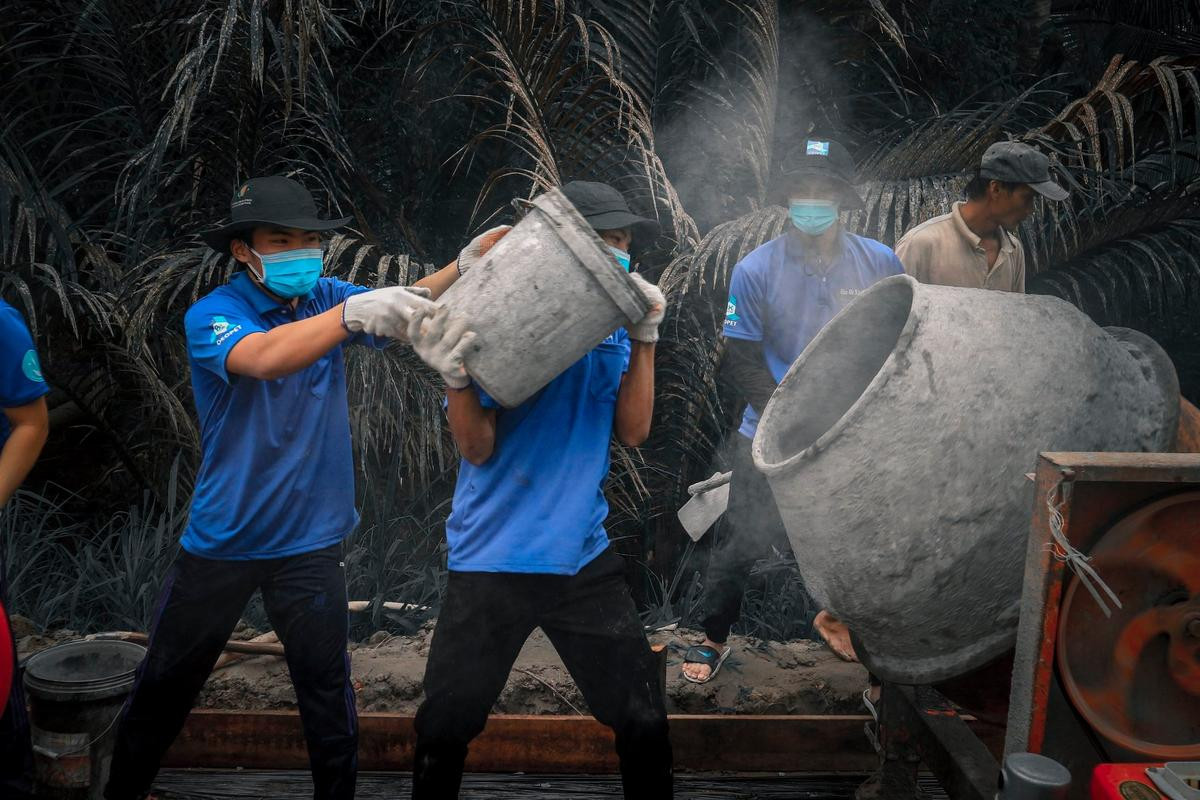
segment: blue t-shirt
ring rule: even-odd
[[[826,323],[857,295],[876,282],[886,277],[903,273],[903,266],[892,250],[878,241],[843,232],[839,238],[838,254],[827,267],[807,257],[800,238],[788,232],[756,248],[734,267],[723,331],[725,337],[762,342],[767,365],[776,382],[780,381],[793,363]],[[739,432],[748,438],[754,438],[759,415],[747,404]]]
[[[186,313],[185,324],[194,397],[200,425],[202,458],[182,545],[187,552],[206,558],[237,560],[273,558],[317,550],[341,541],[359,521],[354,502],[354,473],[342,347],[336,347],[305,370],[271,381],[226,373],[226,360],[234,345],[248,335],[320,314],[366,288],[326,277],[292,309],[269,298],[242,272],[228,283],[197,301]],[[360,335],[350,340],[380,347],[387,342]]]
[[[603,524],[609,509],[602,489],[609,470],[609,449],[619,385],[629,365],[631,347],[627,332],[621,328],[517,408],[498,410],[494,453],[478,467],[463,459],[446,528],[451,571],[575,574],[609,546]],[[484,408],[498,408],[498,404],[477,387]]]
[[[0,409],[13,408],[26,405],[47,394],[49,390],[42,374],[38,357],[30,333],[20,312],[5,301],[0,300]],[[11,433],[11,426],[6,416],[0,411],[0,448],[4,445]]]

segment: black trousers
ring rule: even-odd
[[[791,553],[791,547],[766,477],[754,467],[751,452],[751,440],[735,432],[730,455],[732,474],[729,498],[721,538],[711,551],[702,604],[704,616],[703,625],[707,637],[715,642],[725,643],[732,625],[740,618],[742,602],[755,562],[769,556],[772,546]]]
[[[481,732],[522,645],[535,627],[541,627],[553,644],[596,718],[614,730],[626,798],[665,798],[673,796],[672,755],[657,667],[624,577],[622,558],[609,548],[573,576],[535,574],[450,572],[445,600],[433,636],[424,679],[425,698],[415,718],[417,738],[414,768],[413,798],[428,799],[457,798],[469,742]]]
[[[247,561],[210,560],[181,552],[167,575],[152,625],[148,655],[139,668],[136,682],[120,722],[106,797],[110,800],[141,798],[150,788],[164,754],[178,734],[198,694],[255,589],[261,588],[267,614],[284,647],[306,739],[317,800],[347,800],[354,795],[357,767],[357,719],[347,651],[348,611],[340,545],[284,558]]]
[[[0,797],[16,800],[32,796],[33,756],[31,746],[29,721],[21,674],[16,668],[16,644],[9,625],[13,651],[13,678],[4,712],[0,717]],[[6,589],[2,570],[0,570],[0,603],[7,603]]]

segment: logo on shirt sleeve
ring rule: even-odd
[[[229,322],[222,316],[213,316],[211,320],[212,337],[211,342],[216,345],[220,345],[232,335],[241,329],[241,324],[231,326]]]
[[[39,360],[35,350],[31,349],[24,354],[22,361],[22,369],[23,373],[28,380],[38,383],[45,383],[41,369]]]
[[[735,326],[740,319],[740,317],[737,313],[737,299],[735,296],[731,295],[728,300],[725,318],[725,325]]]

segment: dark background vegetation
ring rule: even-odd
[[[8,0],[0,7],[0,292],[30,319],[53,392],[51,441],[26,490],[0,514],[0,560],[8,574],[13,609],[40,624],[88,629],[142,627],[184,520],[198,449],[181,321],[186,306],[230,275],[231,260],[201,247],[195,233],[225,217],[232,188],[249,176],[283,172],[299,177],[331,212],[354,215],[353,231],[331,241],[328,271],[368,285],[412,281],[450,260],[475,230],[510,218],[509,200],[576,177],[609,181],[627,192],[639,212],[660,218],[664,235],[635,255],[673,301],[658,358],[658,396],[653,437],[642,449],[614,448],[610,531],[628,560],[649,623],[691,619],[709,545],[691,546],[673,518],[689,484],[721,467],[720,446],[742,404],[718,387],[719,329],[731,267],[741,255],[781,231],[786,217],[771,192],[780,154],[809,133],[840,138],[859,159],[869,207],[849,220],[854,230],[892,244],[907,227],[949,209],[986,146],[1005,137],[1035,142],[1053,154],[1073,192],[1067,204],[1042,204],[1021,230],[1030,263],[1029,290],[1063,296],[1103,323],[1138,327],[1168,348],[1190,399],[1200,401],[1200,218],[1196,204],[1200,4],[1194,0],[749,0],[541,0],[426,2],[403,0]],[[439,381],[402,347],[354,355],[349,373],[363,521],[346,556],[352,597],[436,606],[444,575],[442,530],[457,461],[441,417]],[[764,562],[744,621],[746,631],[783,638],[804,633],[806,611],[789,555]],[[361,627],[410,628],[429,612],[387,617],[378,610]]]

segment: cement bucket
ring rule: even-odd
[[[1178,383],[1169,359],[1152,340],[1130,331],[1114,337],[1062,299],[922,285],[905,275],[879,282],[837,314],[793,364],[764,411],[753,444],[753,461],[769,480],[807,587],[817,600],[849,625],[865,663],[882,678],[901,683],[931,683],[962,674],[993,660],[1014,644],[1034,490],[1028,478],[1039,451],[1159,451],[1171,449],[1178,418]]]
[[[527,214],[461,279],[442,296],[439,302],[468,320],[479,336],[464,362],[473,378],[501,405],[511,408],[526,400],[617,329],[640,319],[649,309],[643,294],[615,261],[609,249],[561,192],[553,189],[537,198]]]
[[[39,796],[101,800],[108,777],[115,740],[116,724],[135,679],[135,671],[147,652],[142,645],[120,641],[77,641],[56,646],[35,654],[26,661],[24,682],[30,699],[32,739]]]

